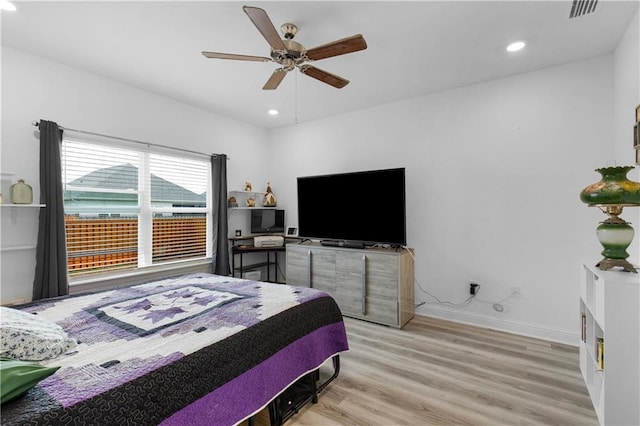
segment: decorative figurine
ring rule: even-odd
[[[246,183],[245,181],[245,186],[244,190],[249,192],[252,191],[252,187],[251,183],[247,181]]]
[[[256,203],[256,200],[254,198],[250,197],[246,200],[247,207],[255,207]]]
[[[238,207],[238,205],[237,200],[235,196],[232,196],[228,198],[228,207]]]
[[[263,199],[263,206],[268,207],[275,207],[276,205],[276,198],[272,191],[270,184],[270,182],[267,183],[266,193]]]

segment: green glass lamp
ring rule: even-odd
[[[604,249],[601,253],[604,257],[596,266],[602,270],[609,270],[615,267],[620,267],[625,271],[637,273],[635,267],[626,260],[629,255],[626,250],[633,240],[634,231],[629,222],[619,217],[624,207],[640,206],[640,183],[631,181],[627,177],[627,173],[635,168],[631,166],[624,166],[620,167],[605,167],[594,170],[603,176],[600,181],[588,186],[581,191],[580,196],[581,200],[589,206],[599,207],[609,217],[597,227],[597,237]]]

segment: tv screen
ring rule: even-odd
[[[368,244],[406,245],[405,168],[388,169],[316,176],[298,177],[297,182],[298,212],[298,235],[304,238],[362,242]]]
[[[284,210],[268,209],[256,209],[251,211],[251,218],[250,227],[252,235],[253,234],[284,233],[285,222],[284,217]]]

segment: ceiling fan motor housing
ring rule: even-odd
[[[285,59],[293,60],[296,64],[300,63],[304,61],[303,54],[305,51],[305,47],[301,44],[292,40],[285,39],[283,42],[286,48],[286,51],[272,50],[271,52],[271,56],[277,63],[282,64]]]

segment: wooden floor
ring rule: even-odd
[[[402,331],[357,320],[345,318],[350,348],[349,352],[341,355],[342,368],[339,377],[323,391],[317,404],[309,404],[287,422],[286,426],[309,425],[597,425],[597,420],[579,370],[577,348],[526,337],[424,317],[415,317]],[[268,416],[264,410],[257,417],[256,425],[269,424]]]

